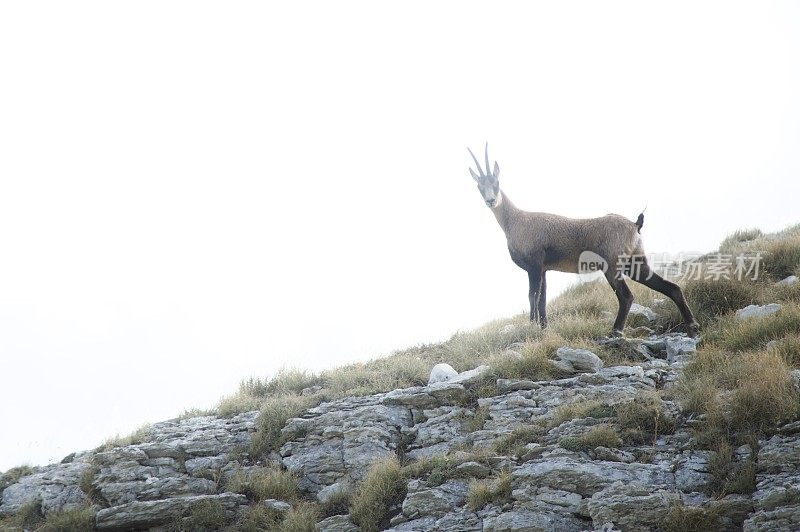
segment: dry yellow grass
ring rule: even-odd
[[[289,502],[297,500],[300,495],[297,480],[291,473],[278,469],[266,467],[235,471],[225,487],[227,491],[243,494],[253,501],[261,501],[267,499],[276,499]]]
[[[107,439],[103,444],[96,448],[96,450],[101,452],[110,450],[114,448],[147,442],[150,437],[151,427],[149,423],[140,427],[131,433],[125,436],[118,435],[112,438]]]
[[[364,480],[353,497],[350,509],[350,514],[354,522],[363,530],[368,532],[377,531],[388,517],[390,509],[395,505],[402,501],[406,493],[406,481],[399,463],[396,459],[392,458],[374,463]]]
[[[510,472],[504,471],[496,479],[474,480],[470,483],[467,499],[467,506],[474,511],[478,511],[490,503],[499,505],[509,501],[512,493],[511,476]]]

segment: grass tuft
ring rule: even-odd
[[[536,442],[546,433],[546,429],[539,425],[527,425],[515,429],[509,434],[505,435],[498,439],[494,446],[495,451],[500,454],[513,454],[519,448],[529,443]]]
[[[101,445],[94,450],[101,452],[109,451],[115,448],[144,443],[150,440],[151,436],[151,428],[150,424],[145,424],[126,436],[116,436],[107,440]]]
[[[733,446],[724,440],[717,444],[709,462],[709,470],[711,477],[708,487],[710,494],[718,498],[734,493],[747,494],[753,493],[756,488],[756,464],[751,460],[736,462]]]
[[[299,490],[297,480],[292,474],[284,470],[268,468],[252,468],[247,470],[237,470],[227,483],[226,489],[231,492],[243,494],[249,499],[256,502],[268,499],[276,499],[289,502],[299,499]]]
[[[767,345],[770,341],[779,340],[787,335],[800,333],[800,305],[793,303],[785,303],[778,312],[764,317],[741,320],[732,315],[722,319],[706,332],[705,341],[726,351],[743,351],[761,348]]]
[[[686,283],[684,289],[684,294],[692,309],[696,318],[701,325],[706,325],[716,318],[757,302],[759,298],[757,285],[750,281],[722,278],[717,280],[709,279],[703,279],[691,280]]]
[[[317,504],[309,501],[300,501],[292,506],[277,529],[281,532],[313,532],[315,529],[315,525],[322,515]]]
[[[510,501],[512,492],[511,475],[509,471],[504,471],[496,479],[474,480],[470,483],[467,499],[467,507],[474,511],[477,511],[483,508],[488,504],[500,505]]]
[[[742,243],[745,243],[753,241],[763,236],[763,232],[757,228],[739,229],[725,238],[721,243],[719,249],[720,253],[725,254],[735,254],[742,250]]]
[[[554,428],[559,426],[563,423],[574,419],[611,417],[615,414],[613,408],[596,400],[587,400],[585,401],[576,401],[560,405],[553,410],[552,416],[548,423],[548,428]]]
[[[193,505],[187,517],[183,518],[177,518],[171,528],[176,531],[209,531],[220,530],[227,524],[228,520],[224,509],[221,503],[217,500],[203,500]]]
[[[631,402],[615,405],[614,409],[620,426],[622,430],[622,436],[625,440],[637,443],[653,442],[660,434],[671,434],[675,431],[676,420],[671,416],[667,414],[664,403],[657,392],[638,392]]]
[[[765,272],[769,274],[774,280],[779,280],[795,273],[800,263],[800,235],[795,235],[777,239],[768,242],[764,247],[763,267]]]
[[[677,388],[686,409],[705,416],[705,421],[696,428],[695,436],[700,446],[711,447],[721,440],[744,443],[750,435],[765,433],[781,423],[795,419],[800,413],[800,396],[791,374],[791,369],[777,350],[765,350],[730,354],[710,348],[701,350],[685,369]]]
[[[664,532],[709,532],[721,529],[718,512],[699,507],[689,507],[682,504],[676,504],[670,510],[666,516],[663,525]]]
[[[800,334],[791,334],[774,342],[776,343],[768,348],[778,356],[791,368],[800,368]]]
[[[263,404],[260,414],[256,421],[256,432],[251,440],[250,455],[254,457],[260,457],[274,450],[283,443],[281,434],[281,430],[285,425],[288,419],[299,416],[309,408],[315,405],[318,401],[313,397],[293,395],[279,395],[267,399]]]
[[[7,487],[18,482],[21,478],[29,475],[33,473],[34,469],[27,465],[12,467],[1,475],[0,476],[0,493]]]
[[[390,511],[404,500],[406,493],[406,482],[399,462],[394,457],[374,463],[366,477],[354,495],[350,509],[351,519],[363,530],[367,532],[380,530],[381,527],[390,516]]]

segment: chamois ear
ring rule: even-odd
[[[480,183],[480,179],[479,178],[474,171],[470,168],[469,167],[469,171],[471,175],[476,182]]]
[[[494,177],[497,178],[499,177],[499,166],[497,162],[495,162],[493,172]]]

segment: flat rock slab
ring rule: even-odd
[[[673,473],[667,469],[653,464],[611,462],[559,456],[534,460],[524,464],[512,472],[513,484],[515,488],[530,484],[540,486],[544,485],[553,488],[577,493],[583,497],[589,497],[617,481],[627,483],[637,482],[654,490],[659,488],[675,490],[675,478]]]
[[[188,515],[200,505],[210,502],[216,502],[222,507],[228,519],[233,520],[241,509],[247,504],[247,498],[243,495],[228,493],[217,495],[205,495],[185,497],[178,497],[154,501],[139,501],[100,510],[96,513],[96,526],[98,530],[118,531],[129,530],[138,530],[165,525]]]

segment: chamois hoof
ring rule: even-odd
[[[613,328],[611,335],[612,338],[619,338],[624,337],[624,333],[622,330],[614,329]]]

